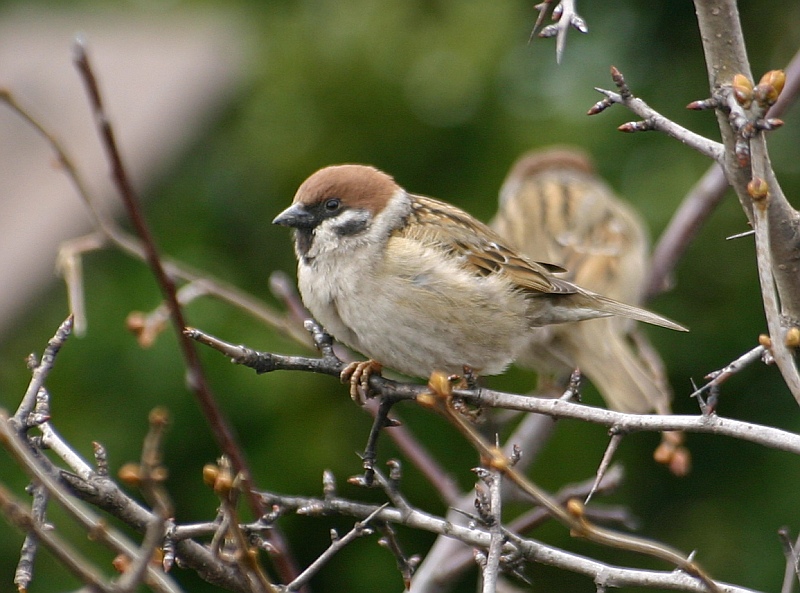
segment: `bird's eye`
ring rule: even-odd
[[[324,202],[324,207],[327,212],[335,212],[340,208],[341,204],[341,200],[337,198],[330,198]]]

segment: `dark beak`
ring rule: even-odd
[[[317,221],[313,215],[301,204],[293,204],[282,212],[273,220],[273,224],[302,229],[311,229],[316,226]]]

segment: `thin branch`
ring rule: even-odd
[[[141,241],[125,232],[115,221],[98,207],[72,158],[55,136],[51,133],[24,107],[14,97],[7,89],[0,88],[0,98],[11,110],[39,133],[55,154],[68,179],[73,185],[79,197],[83,201],[101,236],[95,233],[64,243],[60,249],[57,267],[64,273],[76,326],[76,335],[82,335],[86,328],[87,322],[81,308],[83,299],[81,284],[79,258],[81,254],[102,247],[106,239],[126,254],[142,260],[146,258],[145,249]],[[162,265],[169,276],[188,282],[202,283],[207,293],[240,309],[303,345],[308,346],[307,336],[294,320],[288,320],[285,316],[269,307],[262,302],[234,286],[170,259],[162,258]]]
[[[420,562],[420,557],[416,555],[408,557],[403,552],[398,541],[396,533],[390,524],[382,523],[377,526],[382,535],[378,542],[379,545],[387,549],[391,552],[395,559],[397,567],[403,579],[405,590],[409,590],[413,573]]]
[[[113,588],[88,560],[53,531],[37,521],[23,503],[16,499],[4,486],[0,485],[0,511],[9,522],[26,533],[30,533],[53,554],[59,563],[82,582],[90,587],[92,591],[112,593]]]
[[[487,498],[488,507],[486,511],[488,526],[491,538],[482,572],[482,593],[495,593],[500,572],[500,563],[503,546],[505,539],[505,532],[502,522],[502,473],[496,470],[489,470],[481,468],[479,475],[488,488],[489,494]]]
[[[59,327],[53,337],[49,340],[41,359],[34,364],[32,371],[32,378],[17,410],[11,420],[17,430],[25,430],[30,415],[37,403],[37,398],[46,378],[52,369],[56,356],[70,334],[72,329],[73,318],[71,314]]]
[[[94,476],[89,480],[84,480],[65,474],[64,478],[79,498],[101,509],[138,532],[144,533],[153,518],[153,514],[130,497],[114,482],[106,477]],[[189,539],[182,539],[174,542],[175,552],[182,566],[195,571],[203,580],[222,588],[240,593],[253,593],[250,584],[236,567],[220,561],[206,546]],[[137,548],[133,547],[129,550],[123,550],[119,553],[134,554]],[[166,575],[160,570],[155,570],[156,575]]]
[[[39,427],[42,433],[42,446],[47,448],[52,451],[62,459],[72,471],[84,479],[88,479],[94,472],[92,468],[74,449],[69,446],[53,427],[51,422],[44,422]]]
[[[526,414],[514,431],[508,438],[504,452],[509,458],[513,453],[514,447],[525,452],[516,465],[519,471],[524,471],[530,467],[544,447],[555,428],[555,418],[534,414]],[[571,374],[567,386],[559,398],[565,401],[579,401],[582,378],[580,371],[576,369]],[[528,396],[535,397],[543,397],[534,393]]]
[[[708,391],[717,388],[735,374],[739,372],[751,364],[763,358],[767,350],[763,345],[759,345],[736,359],[721,369],[709,373],[704,377],[710,381],[692,393],[689,397],[697,397]]]
[[[594,89],[605,96],[604,102],[599,103],[589,111],[590,116],[598,113],[613,104],[621,104],[644,120],[640,122],[630,122],[619,127],[620,131],[629,132],[656,130],[665,133],[718,162],[723,159],[724,153],[722,144],[712,141],[677,124],[659,113],[642,100],[634,96],[629,89],[621,72],[612,65],[611,70],[612,79],[618,88],[619,93],[599,88]]]
[[[36,535],[31,531],[27,531],[20,553],[20,558],[15,571],[14,582],[19,591],[27,591],[33,578],[33,567],[35,558],[39,548],[39,541]],[[31,520],[40,525],[44,526],[46,519],[46,509],[49,496],[46,489],[39,485],[31,484],[29,487],[32,491],[33,500],[31,508]]]
[[[431,485],[435,488],[443,502],[451,506],[457,504],[460,494],[457,482],[450,472],[436,460],[432,454],[416,437],[410,429],[403,422],[395,412],[392,417],[399,423],[385,431],[388,437],[392,439],[398,449],[425,477]],[[378,402],[373,399],[368,401],[364,407],[370,414],[377,414]]]
[[[623,432],[654,431],[681,431],[722,435],[800,455],[800,435],[767,426],[735,420],[714,415],[703,416],[675,415],[647,415],[629,414],[557,400],[544,400],[483,389],[476,393],[455,392],[471,404],[505,408],[545,414],[558,418],[568,418],[602,425]]]
[[[88,321],[85,306],[85,295],[83,281],[82,254],[99,249],[106,243],[106,238],[100,231],[94,233],[66,241],[59,247],[56,264],[56,270],[64,279],[67,289],[69,309],[74,319],[74,334],[79,337],[85,336],[88,325]]]
[[[142,446],[141,461],[137,469],[137,481],[141,489],[152,506],[152,517],[148,523],[143,541],[136,555],[127,559],[127,566],[117,583],[122,592],[134,591],[142,581],[157,549],[163,543],[168,518],[174,514],[173,507],[163,484],[167,474],[165,468],[161,465],[163,440],[168,418],[166,410],[157,408],[149,414],[149,429]]]
[[[507,393],[481,388],[473,391],[457,390],[453,393],[469,404],[479,407],[501,408],[546,415],[550,417],[579,420],[601,425],[623,432],[658,431],[681,431],[722,435],[800,455],[800,435],[767,426],[725,418],[715,415],[676,415],[630,414],[578,404],[559,399],[546,399]],[[187,335],[220,351],[235,363],[249,366],[259,372],[269,372],[279,370],[296,370],[320,373],[338,377],[344,364],[334,357],[314,358],[281,355],[256,351],[240,345],[231,344],[190,327]],[[401,399],[414,399],[419,395],[428,391],[426,387],[416,384],[396,382],[373,374],[370,378],[370,388],[383,395]]]
[[[455,582],[465,570],[474,564],[473,552],[456,539],[440,536],[430,550],[415,577],[418,590],[424,591],[437,588],[437,583],[448,583]],[[535,507],[520,515],[507,524],[505,532],[520,535],[551,519],[551,515],[542,507]],[[598,509],[593,505],[586,508],[586,515],[600,523],[615,522],[633,530],[637,523],[627,509]],[[565,485],[552,496],[562,505],[574,498],[585,498],[595,482],[593,478],[579,483]],[[609,493],[617,490],[621,483],[624,472],[621,466],[615,465],[608,471],[595,493]],[[446,516],[446,520],[454,522],[456,514],[452,508]],[[461,504],[458,508],[466,508],[466,504]]]
[[[595,484],[596,478],[564,486],[552,496],[561,504],[565,505],[569,500],[587,497],[589,492],[593,491],[595,495],[614,492],[618,489],[622,482],[624,471],[621,465],[612,465],[604,475],[599,484]],[[551,517],[542,507],[535,507],[517,517],[506,525],[508,531],[519,534],[531,530]],[[625,516],[617,515],[615,519],[630,528],[635,521],[628,511]],[[593,516],[595,506],[586,506],[585,513],[589,516]],[[595,516],[598,521],[601,517]]]
[[[286,593],[298,591],[309,583],[312,577],[340,551],[352,542],[361,537],[372,534],[373,532],[369,525],[376,517],[383,510],[389,505],[387,503],[379,507],[362,521],[358,521],[350,531],[342,537],[334,537],[330,546],[319,556],[289,584],[284,589]]]

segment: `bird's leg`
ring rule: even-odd
[[[369,435],[368,441],[362,456],[363,466],[365,471],[364,478],[364,484],[371,487],[374,477],[374,463],[377,457],[377,443],[381,429],[389,427],[400,426],[399,422],[388,417],[389,412],[396,401],[390,397],[385,396],[381,398]]]
[[[463,365],[463,374],[462,376],[464,380],[466,389],[471,390],[475,390],[478,386],[478,377],[473,368],[468,365]]]
[[[369,396],[369,379],[372,374],[380,374],[382,367],[381,363],[371,360],[354,362],[347,365],[340,373],[340,379],[342,383],[350,382],[350,394],[352,399],[360,405],[364,405]]]

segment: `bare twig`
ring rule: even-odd
[[[460,494],[456,480],[446,468],[439,463],[428,449],[421,443],[407,426],[403,424],[398,415],[394,412],[393,417],[396,422],[386,433],[392,440],[405,457],[421,472],[436,490],[443,501],[449,505],[455,505],[459,499]],[[371,414],[376,415],[379,403],[373,398],[363,407]]]
[[[363,520],[357,522],[352,529],[342,537],[334,537],[330,546],[319,556],[304,570],[299,574],[297,578],[286,586],[284,590],[286,593],[298,591],[309,582],[312,577],[340,551],[345,547],[360,537],[371,535],[373,532],[369,525],[388,505],[387,503],[379,507]]]
[[[416,555],[408,557],[403,553],[397,538],[396,533],[390,524],[386,523],[382,523],[377,526],[382,535],[377,543],[390,551],[394,557],[399,571],[403,579],[405,590],[409,590],[413,573],[420,561],[420,557]]]
[[[620,131],[628,132],[654,130],[663,132],[716,161],[721,161],[723,157],[723,146],[719,143],[712,141],[673,122],[653,109],[646,103],[632,94],[621,72],[616,68],[612,66],[611,71],[612,78],[617,87],[619,92],[614,92],[599,88],[594,89],[606,97],[601,108],[599,103],[589,111],[590,115],[596,114],[613,104],[620,103],[644,120],[640,122],[630,122],[619,127]]]
[[[474,564],[473,553],[457,540],[440,536],[428,552],[415,575],[417,586],[424,591],[432,583],[454,582],[459,574]],[[514,453],[515,448],[524,452],[515,465],[522,472],[533,463],[555,427],[555,418],[537,414],[525,414],[517,427],[507,440],[503,453],[510,458]],[[456,497],[447,502],[451,508],[447,513],[446,520],[454,522],[460,519],[459,510],[468,508],[474,497],[473,492],[462,494],[456,493]],[[561,398],[568,401],[578,397],[580,386],[580,372],[572,372],[568,386]],[[507,496],[511,489],[505,488],[502,492]],[[541,509],[537,509],[546,517],[550,516]],[[588,490],[584,488],[582,495]]]
[[[523,471],[531,465],[543,448],[555,427],[555,419],[551,417],[533,414],[525,416],[508,439],[503,452],[510,457],[513,453],[513,447],[525,452],[516,465],[519,471]],[[564,392],[558,398],[565,401],[579,401],[582,378],[580,371],[576,369],[571,374]],[[542,397],[534,392],[530,397]]]
[[[57,354],[70,334],[72,329],[73,319],[71,314],[59,327],[54,336],[48,342],[42,356],[41,361],[37,361],[32,370],[32,378],[18,408],[11,421],[18,431],[26,430],[29,417],[37,402],[37,398],[46,378],[51,370]]]
[[[32,580],[33,576],[33,567],[35,558],[39,548],[39,542],[37,536],[31,531],[27,531],[20,553],[20,556],[15,573],[14,582],[19,591],[27,591]],[[29,489],[32,490],[33,500],[31,508],[31,520],[40,525],[46,528],[45,524],[46,516],[46,509],[49,498],[47,490],[39,485],[30,484]]]
[[[749,351],[719,370],[713,371],[705,376],[706,379],[710,379],[710,381],[692,393],[690,397],[697,397],[710,390],[718,387],[732,376],[756,361],[763,359],[766,349],[762,344]]]
[[[473,553],[458,540],[440,536],[425,558],[423,565],[432,565],[438,567],[435,572],[429,569],[425,575],[420,568],[417,585],[419,589],[426,590],[432,583],[447,583],[456,581],[463,572],[474,564]],[[585,508],[586,515],[598,523],[615,523],[634,530],[638,523],[629,510],[621,507],[599,507],[592,505]],[[543,507],[533,507],[506,524],[506,532],[520,535],[551,519],[551,515]],[[572,498],[584,498],[593,486],[595,478],[578,483],[565,485],[552,496],[563,506]],[[621,465],[614,465],[607,472],[595,493],[609,493],[615,491],[622,482],[624,472]],[[451,522],[455,515],[451,509],[446,518]]]
[[[98,231],[63,243],[59,248],[56,265],[56,269],[64,279],[67,289],[69,309],[74,318],[74,332],[76,336],[81,337],[85,334],[88,324],[85,307],[83,280],[82,255],[87,252],[99,249],[106,243],[106,238]]]
[[[252,588],[250,584],[236,567],[219,560],[206,546],[192,540],[188,536],[209,535],[219,526],[215,524],[203,524],[209,529],[188,527],[186,533],[187,537],[171,542],[182,566],[195,571],[204,580],[225,589],[241,593],[252,593]],[[117,484],[105,477],[94,476],[89,480],[82,480],[65,473],[64,478],[78,497],[110,514],[138,532],[145,533],[154,515],[121,490]],[[135,547],[128,550],[119,550],[125,554],[135,554]],[[159,569],[154,573],[164,575]]]
[[[560,399],[546,399],[507,393],[481,388],[473,391],[457,390],[453,394],[476,406],[508,409],[547,415],[551,417],[585,421],[623,432],[658,431],[681,431],[724,435],[771,448],[800,455],[800,435],[766,426],[725,418],[715,415],[702,416],[676,415],[630,414],[578,404]],[[334,358],[313,358],[272,354],[257,351],[225,342],[196,329],[187,329],[187,335],[218,350],[236,363],[252,367],[258,372],[267,372],[279,370],[297,370],[320,373],[338,377],[344,363]],[[425,386],[407,383],[399,383],[373,374],[370,378],[370,387],[377,392],[400,399],[412,399],[428,391]]]
[[[4,487],[0,485],[0,511],[11,524],[27,533],[33,534],[55,557],[61,565],[94,591],[106,592],[111,593],[113,588],[84,556],[66,542],[52,530],[35,520],[30,511]]]
[[[102,247],[106,240],[130,256],[145,260],[145,250],[141,241],[125,232],[115,221],[97,206],[73,160],[57,138],[46,129],[27,109],[20,104],[8,90],[0,88],[0,99],[21,118],[35,129],[53,150],[59,163],[87,208],[101,236],[94,233],[65,243],[60,251],[58,267],[65,273],[71,306],[77,307],[73,312],[76,317],[76,334],[81,335],[86,328],[85,315],[80,308],[83,299],[80,275],[80,265],[75,261],[83,253]],[[309,345],[307,335],[298,324],[247,293],[206,273],[192,269],[184,264],[167,258],[162,258],[163,267],[169,276],[188,282],[202,283],[207,293],[244,311],[255,318],[305,346]]]
[[[479,477],[487,487],[489,492],[486,502],[488,507],[484,511],[488,529],[490,533],[490,542],[482,570],[482,593],[495,593],[500,572],[500,563],[505,537],[505,532],[502,522],[502,473],[496,470],[477,468],[477,472]],[[482,492],[476,488],[477,493]]]
[[[164,540],[168,518],[173,514],[172,506],[163,484],[167,470],[161,465],[162,455],[161,451],[166,426],[168,421],[168,414],[165,409],[157,408],[149,414],[149,429],[143,444],[140,464],[136,469],[136,481],[153,508],[152,517],[148,523],[143,541],[136,555],[126,561],[126,567],[117,584],[122,591],[134,591],[142,581],[148,566],[152,561],[153,555]]]
[[[595,494],[609,493],[618,489],[624,476],[624,471],[621,465],[612,465],[604,475],[599,484],[595,484],[596,478],[564,486],[552,496],[563,506],[569,501],[574,498],[586,498],[591,490]],[[517,517],[507,524],[507,530],[518,534],[523,533],[537,526],[551,517],[542,507],[535,507]],[[624,514],[615,514],[615,520],[630,528],[636,521],[627,510]],[[587,516],[592,516],[596,521],[601,522],[601,515],[608,516],[602,512],[595,516],[595,506],[586,506],[585,512]]]

